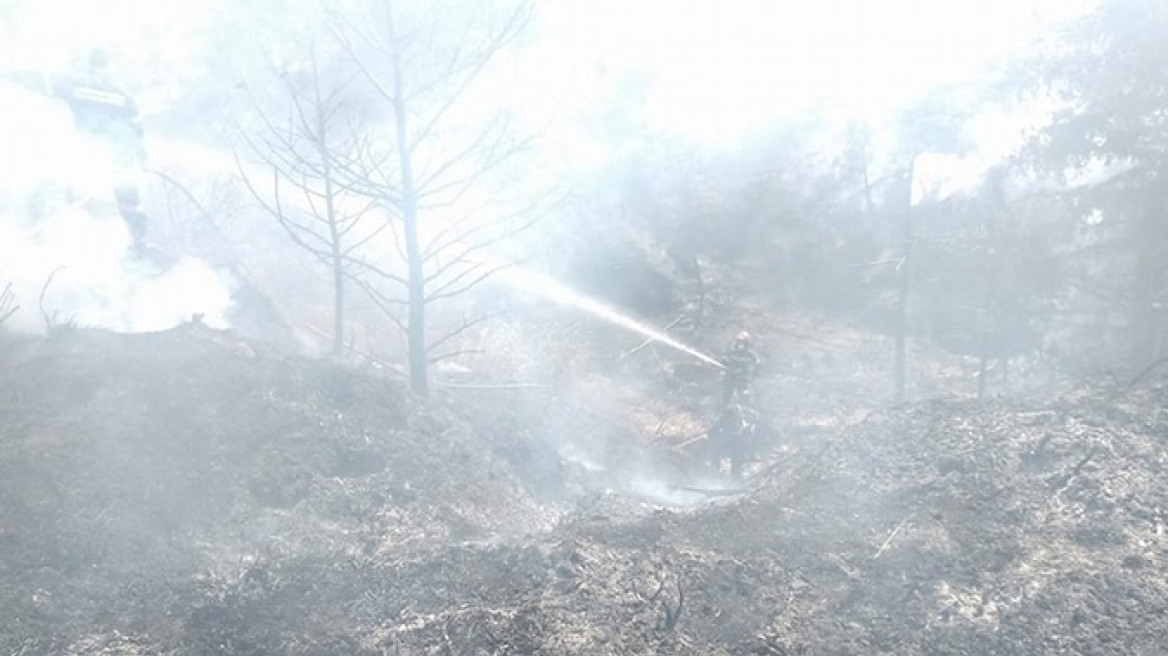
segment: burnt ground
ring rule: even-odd
[[[336,365],[280,355],[195,326],[145,336],[65,329],[49,339],[0,337],[0,654],[772,654],[1027,654],[1159,655],[1168,630],[1167,536],[1168,382],[1151,381],[1133,390],[1091,390],[1030,402],[937,401],[872,413],[854,423],[799,432],[792,422],[736,488],[674,451],[660,450],[547,391],[446,392],[423,406],[397,383]]]

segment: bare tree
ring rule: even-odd
[[[918,156],[928,152],[960,153],[969,148],[960,131],[967,111],[949,105],[954,101],[938,94],[920,98],[897,118],[898,155],[902,174],[897,182],[898,191],[894,198],[899,197],[893,210],[901,215],[899,240],[900,258],[897,270],[897,311],[894,359],[894,387],[896,403],[902,403],[907,399],[908,371],[907,340],[910,329],[910,308],[916,264],[913,253],[916,240],[914,221],[914,199],[920,183],[917,177]],[[920,201],[926,200],[922,192]]]
[[[489,211],[471,209],[473,193],[532,140],[519,136],[508,116],[477,107],[467,112],[474,87],[493,59],[519,36],[529,21],[532,6],[524,0],[496,13],[494,3],[475,3],[475,11],[443,13],[439,2],[406,17],[400,2],[384,1],[372,11],[373,20],[362,26],[340,21],[332,31],[386,113],[390,128],[376,136],[355,166],[347,167],[350,187],[365,191],[397,219],[393,231],[396,253],[406,265],[402,276],[384,267],[366,266],[369,276],[398,284],[405,297],[378,291],[367,281],[365,286],[391,316],[404,307],[406,317],[394,319],[406,332],[411,386],[418,395],[429,395],[428,365],[451,353],[435,354],[481,318],[466,321],[447,334],[427,340],[427,307],[432,303],[461,294],[507,265],[485,251],[527,228],[538,216],[545,197],[501,216]]]
[[[360,120],[359,99],[350,91],[357,73],[347,76],[322,73],[316,50],[310,48],[307,65],[301,70],[282,70],[277,73],[284,103],[283,117],[265,107],[249,88],[248,94],[261,127],[253,132],[240,126],[239,133],[259,165],[248,165],[236,154],[238,172],[250,194],[279,224],[293,242],[330,269],[333,285],[333,353],[340,354],[344,350],[346,280],[359,277],[365,270],[359,252],[388,226],[388,218],[374,216],[375,202],[346,183],[347,173],[367,145]]]
[[[18,311],[20,307],[13,292],[11,283],[7,283],[0,291],[0,325],[2,325]]]

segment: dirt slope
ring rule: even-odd
[[[582,475],[549,450],[534,423],[506,418],[520,406],[488,397],[448,410],[443,400],[418,406],[397,385],[332,366],[261,352],[217,333],[190,327],[144,337],[71,330],[51,340],[5,339],[0,351],[0,654],[143,654],[1160,654],[1168,628],[1164,472],[1168,462],[1168,386],[1161,383],[1111,398],[1094,391],[1032,404],[936,402],[872,414],[860,424],[786,439],[741,494],[711,494],[696,506],[662,506],[610,480],[620,468]],[[613,460],[635,461],[634,451],[614,451]]]
[[[863,426],[802,450],[766,475],[760,490],[689,511],[630,512],[627,501],[606,496],[533,544],[447,550],[428,562],[420,586],[411,573],[407,586],[356,602],[348,635],[364,635],[368,653],[723,654],[1158,654],[1168,630],[1168,583],[1161,573],[1168,546],[1161,509],[1168,500],[1157,481],[1165,461],[1166,418],[1144,414],[1145,402],[1117,408],[1078,398],[1043,409],[940,403],[871,417]],[[370,564],[366,580],[400,581],[382,566]]]
[[[167,332],[134,336],[82,330],[67,330],[52,338],[6,338],[0,347],[0,537],[0,607],[6,619],[0,625],[29,629],[0,637],[0,653],[20,652],[22,635],[69,634],[73,610],[81,622],[93,622],[92,612],[119,613],[155,605],[149,595],[114,589],[135,578],[144,586],[237,576],[252,565],[292,556],[331,559],[430,549],[435,543],[496,539],[548,529],[559,511],[538,501],[487,439],[452,414],[417,406],[397,385],[329,365],[262,352],[232,337],[195,325]]]

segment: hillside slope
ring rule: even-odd
[[[1112,398],[1090,391],[1031,404],[934,402],[872,414],[857,424],[787,438],[740,488],[658,496],[635,493],[651,459],[624,434],[611,435],[598,470],[582,472],[549,442],[547,434],[604,430],[573,418],[570,426],[544,398],[524,405],[502,396],[444,397],[419,405],[397,384],[335,365],[281,356],[193,324],[168,332],[134,336],[68,329],[48,339],[3,337],[0,348],[0,653],[31,654],[1054,654],[1159,654],[1168,628],[1164,472],[1168,462],[1168,385],[1162,382]],[[657,486],[679,492],[692,471],[676,456],[661,456],[656,470],[675,476]],[[542,404],[546,417],[536,422],[530,406]]]

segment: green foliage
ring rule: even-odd
[[[1123,315],[1125,336],[1114,341],[1127,344],[1134,367],[1143,365],[1166,346],[1164,304],[1168,297],[1168,276],[1162,264],[1168,256],[1168,223],[1164,220],[1168,143],[1168,43],[1162,38],[1168,27],[1168,5],[1150,0],[1111,0],[1074,26],[1055,54],[1035,62],[1027,81],[1033,93],[1051,96],[1062,105],[1049,126],[1034,139],[1025,153],[1025,163],[1039,175],[1052,175],[1062,183],[1052,193],[1062,199],[1066,212],[1061,219],[1076,227],[1057,245],[1071,261],[1069,291],[1095,288],[1095,297],[1080,305],[1101,317]],[[1107,329],[1108,320],[1100,320],[1093,329]]]

